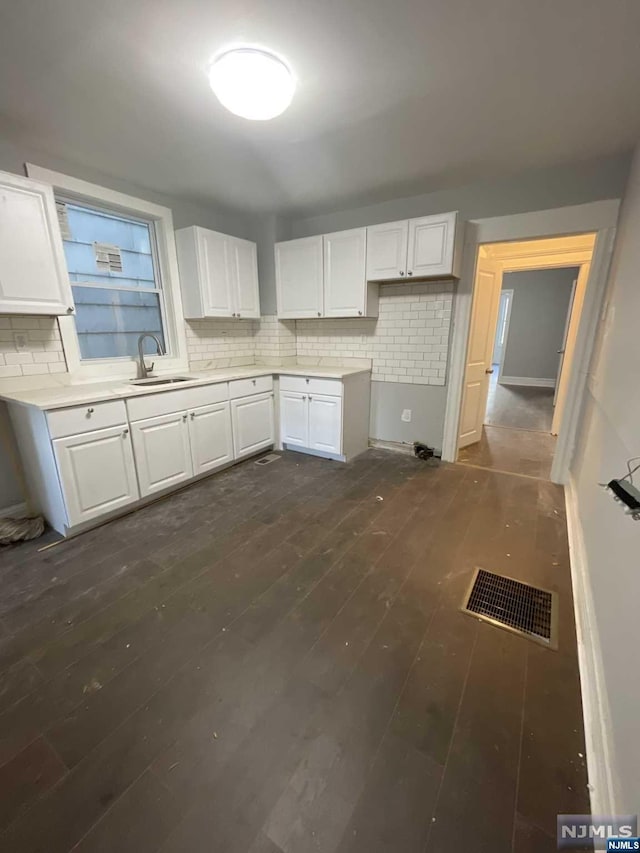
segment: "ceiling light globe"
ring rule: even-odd
[[[208,72],[210,85],[221,104],[234,114],[247,119],[261,121],[272,119],[284,112],[291,103],[295,89],[295,81],[290,70],[284,62],[276,56],[266,51],[255,48],[237,48],[226,52],[216,58],[209,67]]]

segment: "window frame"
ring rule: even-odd
[[[60,173],[27,163],[26,168],[28,177],[50,184],[57,200],[75,203],[152,223],[157,271],[160,282],[160,301],[167,355],[152,357],[155,364],[154,375],[188,370],[188,355],[172,212],[169,208]],[[102,379],[136,378],[137,373],[136,358],[122,356],[109,359],[82,360],[75,323],[75,316],[58,317],[60,332],[69,373],[74,381]]]

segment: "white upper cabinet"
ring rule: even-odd
[[[409,223],[407,219],[399,222],[386,223],[367,228],[367,280],[372,281],[393,279],[406,276]]]
[[[323,236],[315,236],[277,243],[275,247],[276,284],[277,292],[278,316],[282,318],[303,318],[322,317],[324,313],[323,270]]]
[[[379,281],[403,278],[423,278],[458,277],[462,243],[462,230],[457,220],[457,212],[444,214],[373,226],[367,228],[367,277],[369,281]]]
[[[409,227],[407,275],[415,277],[432,277],[457,275],[458,271],[454,269],[454,254],[456,231],[456,212],[444,215],[432,216],[410,220]]]
[[[175,231],[185,318],[193,319],[211,317],[255,318],[260,316],[256,245],[254,243],[199,227],[195,226]]]
[[[260,318],[260,305],[258,281],[257,254],[256,244],[249,241],[235,238],[229,245],[231,274],[234,285],[235,301],[234,305],[237,318]]]
[[[12,174],[0,172],[0,313],[59,315],[73,312],[73,304],[52,188],[48,185]]]
[[[365,227],[324,235],[323,239],[324,255],[324,317],[338,317],[365,316],[367,312],[366,249],[367,236]]]

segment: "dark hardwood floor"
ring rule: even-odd
[[[556,437],[546,433],[484,425],[481,441],[459,450],[458,462],[462,464],[549,480],[551,471],[556,444]]]
[[[485,423],[489,425],[539,431],[550,433],[552,425],[554,410],[553,401],[555,389],[542,387],[502,385],[497,382],[499,366],[494,364],[494,372],[490,378]]]
[[[0,849],[17,853],[128,853],[232,853],[346,853],[470,851],[555,852],[556,814],[588,812],[585,754],[562,489],[549,483],[456,465],[432,467],[410,457],[373,449],[346,466],[289,452],[268,467],[246,462],[153,505],[40,554],[34,542],[0,551],[0,804]],[[478,565],[560,592],[560,650],[550,651],[459,612],[472,570]]]

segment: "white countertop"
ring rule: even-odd
[[[171,375],[190,376],[189,381],[172,384],[153,386],[134,385],[123,379],[106,382],[61,385],[45,388],[5,392],[0,391],[0,398],[8,402],[31,406],[46,410],[61,408],[88,403],[116,399],[122,399],[203,385],[268,375],[297,375],[314,377],[343,379],[351,375],[371,372],[369,367],[286,365],[253,365],[204,371],[187,371]]]

